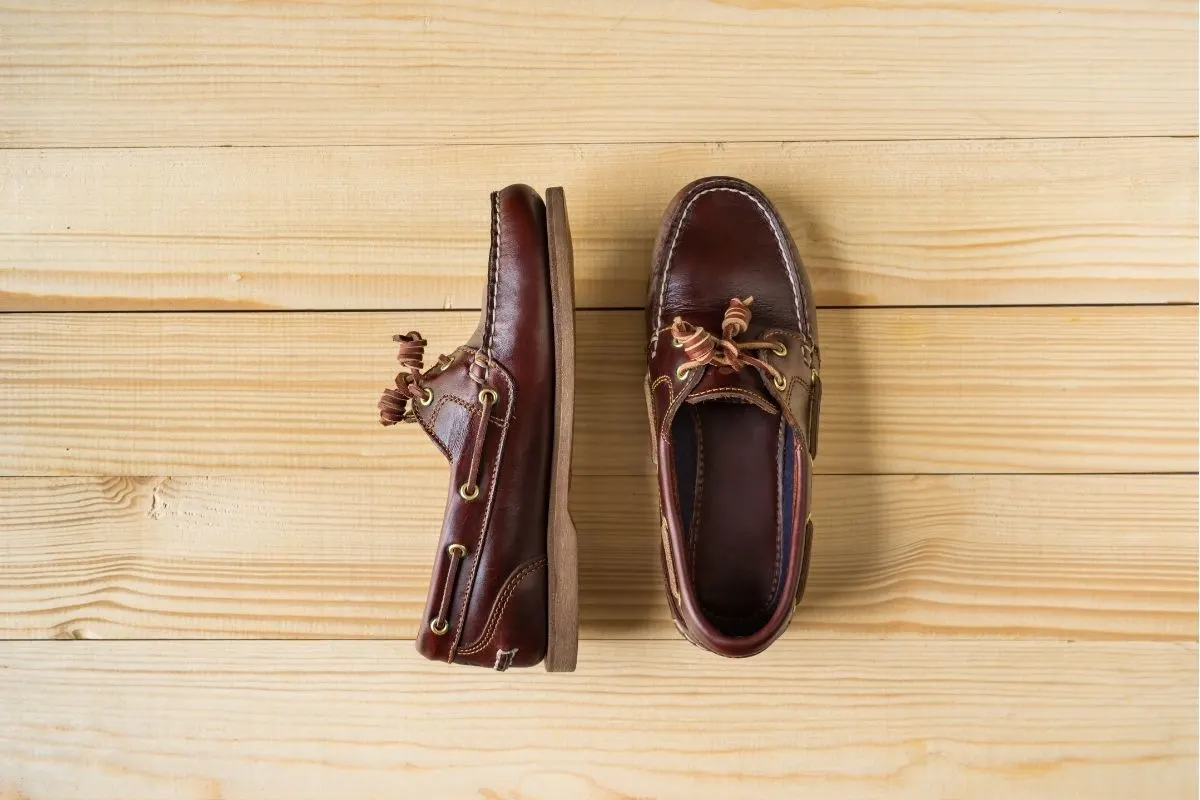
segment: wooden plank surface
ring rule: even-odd
[[[119,314],[6,315],[0,324],[0,474],[203,475],[310,468],[402,471],[444,469],[444,459],[415,426],[380,430],[375,403],[395,371],[392,333],[417,328],[430,340],[429,360],[466,340],[477,321],[477,313]],[[833,473],[1193,471],[1197,453],[1196,307],[1123,308],[897,309],[833,310],[819,314],[824,356],[820,472]],[[584,312],[580,314],[575,474],[651,474],[643,397],[644,338],[641,312]]]
[[[701,174],[737,174],[761,186],[779,207],[805,259],[820,305],[953,305],[1196,302],[1197,146],[1189,139],[962,141],[788,144],[782,143],[479,147],[0,150],[0,293],[0,310],[107,310],[477,308],[482,294],[488,246],[487,192],[511,182],[566,186],[576,253],[577,302],[582,307],[641,307],[658,218],[677,189]]]
[[[949,2],[930,5],[875,3],[848,5],[806,2],[611,3],[591,0],[564,5],[546,0],[349,4],[203,2],[150,8],[112,2],[24,2],[7,3],[0,21],[0,144],[9,146],[299,144],[321,143],[670,141],[1139,135],[1188,135],[1197,132],[1196,7],[1190,0],[1034,0],[1019,4]]]
[[[0,312],[0,359],[0,798],[487,798],[491,800],[598,798],[1104,800],[1196,798],[1198,786],[1198,367],[1198,7],[1191,0],[1062,0],[827,3],[821,0],[344,2],[201,0],[184,4],[15,0],[0,8]],[[810,588],[787,635],[754,660],[722,660],[684,643],[668,618],[658,560],[654,487],[644,418],[642,304],[652,241],[665,203],[689,179],[722,172],[753,180],[777,202],[809,266],[820,306],[825,390]],[[576,244],[581,338],[572,508],[581,534],[582,650],[577,674],[494,673],[426,663],[412,651],[447,488],[445,463],[417,429],[381,430],[374,403],[396,369],[391,334],[419,328],[430,338],[429,360],[461,343],[475,326],[486,264],[487,192],[509,182],[566,186]]]
[[[7,755],[0,791],[16,797],[75,796],[138,798],[251,798],[404,797],[545,799],[570,797],[741,798],[912,798],[1131,798],[1153,785],[1155,798],[1186,798],[1197,793],[1195,644],[915,640],[784,641],[751,661],[721,660],[680,642],[583,644],[579,659],[589,670],[572,675],[494,674],[419,662],[404,645],[390,643],[212,642],[9,643],[0,653],[0,747]]]
[[[441,476],[424,471],[406,474],[305,472],[272,477],[188,478],[6,478],[0,482],[0,636],[14,638],[382,637],[411,639],[420,622],[446,492]],[[919,633],[953,636],[1194,641],[1197,623],[1196,479],[1187,475],[1115,476],[821,476],[815,482],[817,536],[808,591],[787,637],[820,635],[882,637]],[[655,486],[651,477],[599,477],[576,482],[572,505],[581,538],[581,637],[679,639],[667,613],[659,564]]]

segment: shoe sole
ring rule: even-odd
[[[548,640],[544,667],[547,672],[570,672],[576,669],[578,646],[578,558],[577,535],[568,506],[573,434],[575,379],[575,338],[573,253],[563,191],[560,186],[546,189],[547,231],[549,254],[551,301],[555,342],[555,420],[549,495],[547,542],[548,576]]]

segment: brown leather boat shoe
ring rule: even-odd
[[[743,657],[761,652],[785,631],[804,588],[811,550],[810,491],[821,391],[816,325],[810,284],[793,243],[776,210],[758,189],[735,178],[711,177],[686,185],[668,207],[656,246],[647,307],[648,352],[647,399],[660,494],[662,554],[671,611],[682,634],[693,643],[724,656]]]
[[[575,532],[567,507],[572,442],[574,374],[573,261],[562,188],[547,189],[546,204],[530,187],[515,185],[491,194],[491,245],[487,284],[479,327],[469,341],[422,373],[425,341],[416,331],[397,336],[401,372],[379,403],[382,424],[419,423],[450,463],[451,484],[417,649],[427,658],[504,670],[544,662],[548,671],[574,671],[577,651],[577,562]]]

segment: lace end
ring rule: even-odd
[[[378,404],[378,408],[380,412],[380,423],[384,426],[390,426],[398,424],[404,421],[406,413],[408,398],[401,390],[394,388],[387,388],[383,393]]]
[[[405,334],[393,334],[392,341],[398,343],[407,343],[424,348],[427,344],[427,342],[418,331],[410,331]]]
[[[410,418],[407,410],[409,399],[420,396],[419,380],[423,364],[424,349],[428,343],[416,330],[405,334],[396,334],[391,339],[400,345],[397,358],[400,363],[401,372],[396,376],[396,388],[389,388],[384,391],[378,404],[381,424],[385,426],[396,425]]]
[[[677,347],[683,348],[685,356],[690,360],[686,363],[706,363],[711,360],[718,344],[716,339],[701,327],[695,326],[676,316],[671,327],[671,334]]]
[[[753,296],[749,296],[743,299],[732,297],[723,318],[722,326],[723,338],[731,339],[742,334],[747,330],[752,316],[750,306],[753,302]]]

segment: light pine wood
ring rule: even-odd
[[[788,640],[749,661],[722,660],[681,642],[583,644],[580,662],[589,668],[571,675],[492,673],[419,662],[408,644],[377,642],[242,642],[10,643],[0,653],[0,742],[6,755],[0,791],[19,797],[93,797],[208,799],[317,798],[674,798],[875,798],[923,800],[934,797],[1125,800],[1132,797],[1191,798],[1197,790],[1195,644],[911,639],[867,641]]]
[[[1197,7],[1194,0],[1062,0],[827,3],[823,0],[325,2],[198,0],[184,4],[14,0],[0,8],[0,313],[0,362],[0,800],[392,798],[786,800],[1174,800],[1198,796],[1198,376]],[[753,660],[720,660],[679,638],[665,608],[642,388],[644,284],[660,213],[681,184],[711,173],[744,176],[773,197],[805,257],[820,307],[825,392],[814,502],[815,543],[808,592],[784,638]],[[419,328],[430,338],[429,361],[464,341],[476,323],[487,258],[487,192],[510,182],[566,187],[577,256],[579,376],[572,510],[580,531],[582,645],[576,674],[496,673],[424,662],[413,650],[448,484],[445,462],[416,428],[380,429],[374,404],[396,369],[391,334]]]
[[[5,46],[0,61],[0,144],[20,147],[437,142],[707,141],[1137,135],[1194,135],[1197,129],[1196,6],[1188,0],[1035,0],[1017,5],[955,1],[937,4],[838,4],[784,0],[680,3],[661,0],[633,3],[476,0],[466,3],[198,3],[150,10],[113,2],[27,2],[8,3],[0,20]]]
[[[416,425],[381,430],[375,404],[395,373],[393,333],[419,329],[429,338],[428,361],[468,339],[478,313],[415,313],[6,315],[0,322],[0,474],[198,475],[305,468],[381,470],[396,474],[444,467],[444,459]],[[893,309],[835,310],[819,313],[825,369],[818,470],[825,473],[1193,471],[1197,454],[1196,307],[1132,308]],[[580,312],[575,469],[576,475],[651,474],[642,384],[645,339],[642,312]]]
[[[482,294],[488,245],[487,192],[512,182],[566,186],[574,236],[579,307],[642,307],[658,218],[679,187],[703,174],[736,174],[762,187],[778,206],[805,259],[821,306],[1196,302],[1196,145],[1185,139],[1093,140],[699,144],[478,147],[0,150],[0,277],[0,308],[8,310],[478,308]]]
[[[0,480],[0,636],[19,638],[373,637],[412,638],[420,622],[447,489],[440,474],[423,471],[406,474],[304,472],[270,477],[190,478],[9,478]],[[1197,622],[1196,479],[1186,475],[994,476],[821,476],[815,482],[816,541],[808,591],[787,637],[925,635],[1194,641]],[[571,505],[580,533],[583,638],[679,638],[667,613],[659,564],[655,486],[651,477],[597,477],[576,482]]]

